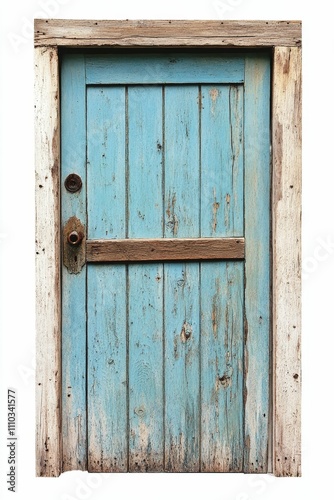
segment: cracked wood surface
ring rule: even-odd
[[[56,49],[38,48],[35,53],[35,147],[36,207],[36,369],[36,476],[58,476],[61,472],[61,339],[60,249],[59,210],[59,110],[58,106],[59,92],[58,54]]]
[[[181,20],[116,20],[84,20],[36,19],[35,24],[35,46],[102,47],[241,47],[299,46],[301,42],[301,21],[296,21],[205,21],[197,20],[193,21]]]
[[[274,69],[276,77],[273,88],[273,199],[272,203],[273,221],[273,345],[274,352],[273,379],[274,384],[273,395],[274,410],[273,417],[273,464],[274,474],[278,476],[301,476],[301,297],[301,117],[301,49],[277,47],[274,52]]]

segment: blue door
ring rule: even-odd
[[[81,469],[96,472],[156,471],[177,472],[266,472],[268,463],[270,262],[269,233],[270,175],[270,57],[262,54],[232,54],[211,51],[198,53],[162,52],[63,55],[61,76],[62,208],[64,260],[62,282],[63,317],[62,328],[62,410],[64,470]]]

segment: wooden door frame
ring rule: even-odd
[[[272,191],[271,195],[272,295],[272,440],[271,469],[275,476],[301,476],[301,367],[300,348],[301,326],[301,21],[106,21],[51,20],[35,20],[35,148],[36,182],[36,425],[36,476],[59,476],[62,471],[61,388],[61,230],[60,207],[60,113],[59,90],[59,47],[66,47],[81,50],[88,48],[193,48],[252,49],[271,48],[273,52],[271,121],[272,129]]]

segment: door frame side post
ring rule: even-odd
[[[62,471],[61,450],[62,446],[61,423],[61,291],[60,192],[60,170],[59,81],[58,47],[35,47],[35,169],[36,195],[36,253],[35,257],[36,275],[36,440],[36,476],[59,476]]]
[[[272,265],[273,285],[273,363],[273,471],[276,476],[301,476],[301,470],[301,330],[301,184],[302,180],[301,127],[301,47],[274,47],[274,69],[272,111],[273,175],[272,198],[272,241],[273,261]]]

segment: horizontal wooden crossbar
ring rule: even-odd
[[[223,47],[260,47],[287,46],[299,46],[301,42],[301,21],[237,21],[229,20],[225,21],[211,20],[206,21],[198,20],[193,21],[185,20],[102,20],[98,21],[84,20],[39,19],[35,21],[35,46],[97,47]]]
[[[232,259],[243,259],[245,252],[245,245],[244,238],[219,238],[167,239],[129,239],[107,240],[88,240],[86,244],[86,256],[87,262],[126,262],[149,261],[173,261],[190,260],[194,261]]]

